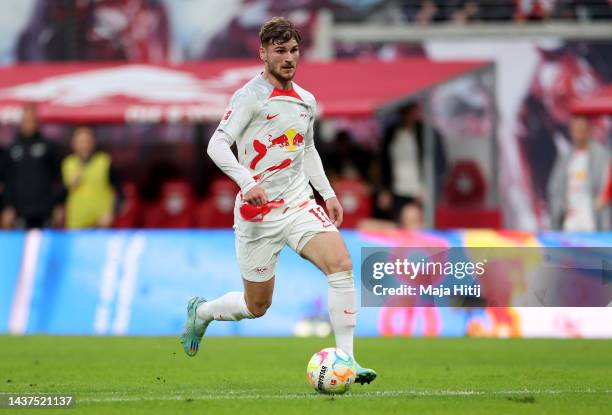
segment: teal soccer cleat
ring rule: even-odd
[[[199,297],[192,297],[189,301],[187,307],[187,320],[184,327],[184,330],[180,338],[184,350],[187,355],[192,357],[196,355],[199,349],[199,345],[209,323],[203,321],[197,317],[196,312],[198,306],[207,301],[203,298]]]
[[[363,368],[359,363],[356,363],[357,371],[355,381],[355,383],[363,384],[367,383],[369,384],[376,379],[377,375],[375,371],[371,369],[367,368]]]

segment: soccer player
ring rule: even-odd
[[[259,55],[265,65],[264,70],[235,93],[223,118],[210,140],[207,152],[218,167],[238,184],[241,190],[237,196],[234,213],[237,256],[245,292],[231,292],[211,301],[196,296],[188,302],[185,329],[181,339],[185,351],[190,357],[195,355],[207,327],[213,321],[232,321],[263,316],[271,304],[278,256],[285,244],[318,267],[326,276],[329,285],[328,298],[329,313],[338,348],[353,356],[353,340],[356,321],[356,301],[352,265],[347,249],[337,229],[343,221],[343,210],[326,176],[313,141],[313,126],[316,115],[316,102],[313,95],[293,82],[300,55],[300,35],[291,22],[281,17],[275,17],[263,25],[260,32],[261,45]],[[377,375],[372,369],[363,368],[357,363],[356,383],[370,383]],[[309,181],[325,200],[330,217],[315,202]],[[229,148],[234,142],[237,146],[238,161]]]

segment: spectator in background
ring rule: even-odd
[[[398,123],[391,126],[385,131],[384,140],[379,163],[381,184],[382,188],[377,197],[377,209],[386,213],[395,220],[399,221],[402,208],[408,204],[415,204],[422,207],[425,192],[424,175],[424,141],[425,129],[421,119],[420,107],[415,104],[410,104],[400,109]],[[435,187],[436,191],[440,188],[447,168],[446,157],[440,135],[434,129],[435,149]]]
[[[515,4],[511,1],[497,1],[493,2],[486,0],[476,0],[478,11],[476,20],[487,22],[508,22],[514,19],[515,13]]]
[[[32,4],[29,20],[20,36],[16,47],[17,61],[116,60],[136,62],[164,63],[170,58],[170,25],[165,3],[161,0],[97,0],[93,1],[57,0],[37,0]]]
[[[609,213],[604,209],[597,209],[597,200],[603,192],[608,179],[609,161],[609,155],[607,149],[596,141],[591,140],[591,129],[590,120],[583,116],[573,116],[570,121],[569,129],[573,144],[572,148],[569,154],[558,156],[553,168],[548,185],[548,195],[552,225],[554,229],[561,229],[565,231],[599,231],[609,229]]]
[[[57,147],[43,137],[39,131],[37,108],[33,103],[24,106],[20,129],[13,144],[9,146],[2,162],[4,174],[4,206],[1,220],[3,228],[39,228],[52,225],[56,227],[61,226],[63,218],[63,189],[61,182],[60,163],[61,159]]]
[[[553,14],[557,6],[557,0],[515,0],[515,21],[539,21],[549,19]]]
[[[402,7],[405,18],[409,21],[424,26],[433,22],[437,22],[445,20],[443,6],[445,5],[438,0],[409,0],[402,4]]]
[[[607,20],[612,18],[612,1],[608,0],[561,0],[559,6],[558,17],[571,20],[576,20],[582,22]]]
[[[359,222],[358,227],[359,229],[364,231],[371,230],[379,231],[384,230],[394,230],[417,231],[424,229],[423,210],[420,203],[412,203],[404,206],[401,210],[397,221],[393,221],[384,219],[370,218],[365,219]]]
[[[2,212],[4,205],[5,182],[6,158],[6,154],[4,149],[0,147],[0,212]],[[2,224],[0,222],[0,229],[2,228]]]
[[[402,3],[402,8],[405,19],[423,26],[444,21],[452,21],[455,23],[465,23],[479,19],[479,5],[477,0],[449,0],[445,1],[435,0],[409,0]]]
[[[475,0],[455,0],[449,2],[449,18],[452,22],[462,24],[478,20],[480,20],[480,11],[478,2]]]
[[[372,155],[355,142],[352,138],[350,132],[342,130],[337,133],[330,150],[326,152],[326,166],[329,170],[330,179],[344,178],[349,179],[359,178],[361,180],[368,180],[370,176],[370,167],[372,163]]]
[[[399,228],[401,229],[414,231],[423,229],[424,225],[423,211],[421,203],[416,202],[416,203],[407,204],[401,209],[399,219]]]
[[[64,183],[68,191],[66,206],[66,227],[72,229],[98,227],[106,228],[112,225],[116,208],[120,197],[121,186],[118,176],[112,167],[110,155],[96,149],[96,142],[93,129],[87,126],[80,126],[75,129],[72,138],[72,149],[73,153],[65,158],[62,164],[62,174]]]

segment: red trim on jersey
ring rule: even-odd
[[[272,166],[267,169],[266,170],[271,172],[276,170],[280,170],[288,167],[291,165],[292,161],[291,159],[284,159],[283,161],[276,165]]]
[[[271,94],[268,98],[269,99],[273,97],[282,96],[286,96],[295,98],[300,100],[303,101],[303,100],[299,95],[293,88],[289,90],[283,90],[276,88],[275,87]]]
[[[271,172],[289,167],[291,165],[292,161],[291,159],[286,159],[284,160],[278,164],[270,167],[266,169],[266,172]],[[258,181],[263,178],[265,172],[254,176],[254,180]]]
[[[244,203],[240,208],[240,213],[243,219],[247,221],[254,222],[262,222],[267,214],[269,214],[273,209],[278,208],[284,205],[284,199],[280,199],[276,200],[273,200],[263,205],[257,206],[248,203]]]
[[[259,162],[267,153],[267,147],[263,143],[256,139],[253,142],[253,147],[257,154],[251,162],[250,165],[251,170],[254,170]]]

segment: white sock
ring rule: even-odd
[[[246,318],[254,318],[254,316],[248,309],[243,292],[230,292],[218,298],[201,304],[196,310],[196,314],[201,320],[206,321],[218,320],[219,321],[237,321]]]
[[[356,297],[352,271],[343,271],[327,276],[329,286],[328,293],[328,307],[332,328],[334,332],[336,341],[336,347],[344,351],[353,357],[353,344],[354,332],[356,324]]]

